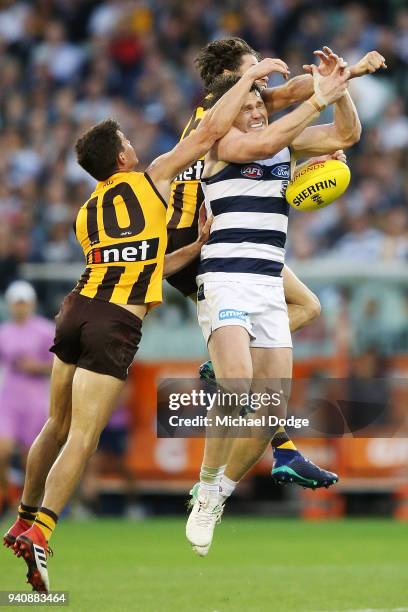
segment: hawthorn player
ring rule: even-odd
[[[144,173],[134,171],[138,161],[135,151],[115,121],[109,120],[97,125],[80,138],[76,146],[78,162],[98,182],[95,191],[78,213],[74,230],[86,257],[85,271],[76,287],[64,300],[57,319],[56,334],[52,350],[55,354],[51,379],[50,416],[28,454],[25,483],[17,520],[4,536],[4,543],[25,559],[28,567],[28,580],[35,590],[46,592],[49,588],[47,567],[48,545],[59,516],[75,489],[90,455],[95,451],[101,433],[109,419],[123,388],[127,372],[139,345],[143,318],[151,307],[162,302],[162,275],[174,273],[199,254],[206,232],[194,242],[165,257],[167,237],[166,220],[166,203],[169,199],[171,182],[175,176],[207,152],[213,144],[228,131],[254,81],[270,73],[274,65],[272,60],[267,59],[247,70],[236,86],[221,99],[205,117],[198,128],[169,152],[154,160]]]

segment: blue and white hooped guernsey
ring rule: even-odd
[[[289,206],[284,198],[291,171],[290,150],[286,148],[270,159],[242,164],[230,163],[212,177],[201,179],[204,193],[207,215],[214,214],[209,241],[202,247],[198,281],[223,280],[239,280],[267,284],[276,284],[276,277],[280,277],[284,263]]]

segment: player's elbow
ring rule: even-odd
[[[204,117],[201,122],[197,130],[200,140],[206,143],[212,143],[208,146],[212,146],[213,142],[223,137],[226,131],[225,122],[221,121],[217,115],[212,112],[212,108]]]
[[[353,130],[352,134],[348,137],[346,145],[341,148],[349,148],[354,145],[358,143],[361,137],[361,126],[357,127]]]
[[[226,131],[225,126],[220,125],[218,121],[209,121],[205,129],[204,137],[206,142],[210,143],[208,148],[210,148],[216,141],[220,139],[225,135]]]
[[[201,157],[207,153],[217,140],[221,138],[225,134],[219,128],[215,123],[215,125],[210,122],[204,126],[197,130],[197,141],[198,153],[197,157]]]
[[[352,138],[353,142],[352,143],[353,145],[359,142],[361,137],[362,131],[362,127],[360,121],[357,121],[353,134]]]
[[[350,132],[345,136],[344,135],[340,136],[340,144],[339,149],[345,149],[349,148],[358,143],[361,137],[362,130],[361,123],[358,121]]]

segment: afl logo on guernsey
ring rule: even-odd
[[[251,164],[246,166],[241,169],[241,173],[245,178],[254,179],[259,179],[263,177],[264,171],[262,167],[260,165],[256,164]]]
[[[290,169],[289,164],[283,164],[275,166],[271,169],[271,174],[276,177],[282,179],[289,179],[290,177]]]

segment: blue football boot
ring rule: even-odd
[[[205,380],[209,382],[214,382],[216,381],[215,374],[213,368],[212,363],[209,359],[199,367],[199,376],[201,380]]]
[[[296,450],[283,449],[281,450],[274,448],[274,455],[275,461],[271,473],[274,484],[286,484],[293,483],[306,488],[314,489],[323,487],[327,488],[337,483],[339,479],[337,474],[320,468]]]

